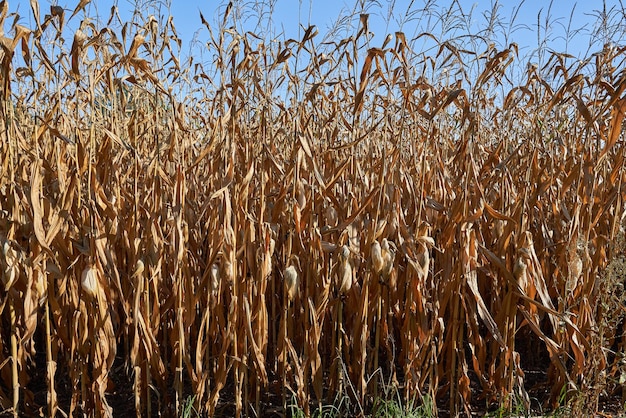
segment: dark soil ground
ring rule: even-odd
[[[555,405],[551,403],[551,396],[548,372],[549,356],[543,345],[539,344],[532,338],[519,338],[516,347],[522,354],[521,365],[524,372],[525,389],[530,395],[532,412],[540,416],[553,409]],[[107,399],[113,409],[115,417],[128,417],[136,415],[134,402],[132,370],[125,364],[125,356],[121,355],[116,358],[110,374],[111,382]],[[30,381],[22,393],[23,403],[20,416],[47,416],[47,406],[46,362],[44,350],[39,350],[34,358],[34,363],[29,369]],[[259,404],[260,414],[256,413],[254,405],[248,405],[247,416],[276,417],[288,417],[292,415],[288,410],[286,414],[282,412],[282,389],[280,376],[270,376],[270,386],[262,392]],[[623,416],[624,395],[620,386],[615,391],[601,398],[597,416]],[[59,406],[62,411],[69,412],[72,390],[72,383],[63,364],[58,364],[56,384]],[[472,390],[477,394],[471,406],[472,416],[483,416],[498,409],[498,405],[491,404],[481,395],[483,391],[476,376],[472,376]],[[174,394],[173,389],[168,393],[152,397],[153,416],[176,416],[173,405]],[[231,417],[235,415],[233,382],[229,381],[221,394],[221,400],[216,412],[216,417]],[[438,415],[443,418],[450,417],[445,389],[438,401]],[[344,411],[344,416],[357,415],[360,410],[353,401],[351,410]],[[184,382],[184,397],[191,397],[192,391],[190,382]],[[366,414],[372,413],[372,399],[366,407]],[[3,393],[10,393],[9,388],[2,387]],[[316,402],[312,400],[311,407],[313,412]],[[568,416],[567,411],[562,411],[561,416]],[[77,413],[82,416],[82,412],[79,407]],[[332,398],[326,404],[333,404]],[[11,416],[5,412],[1,416]],[[173,382],[168,386],[173,388]],[[161,409],[161,415],[156,414]]]

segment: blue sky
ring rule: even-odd
[[[589,45],[602,3],[597,1],[554,0],[551,7],[549,1],[528,0],[521,3],[504,1],[500,2],[499,13],[503,26],[501,31],[512,33],[511,41],[517,42],[525,56],[538,47],[537,33],[538,15],[540,11],[541,32],[549,41],[546,45],[550,48],[578,56],[588,53]],[[352,15],[355,8],[353,0],[266,0],[262,3],[275,3],[272,18],[272,32],[284,38],[298,38],[302,33],[301,25],[306,26],[310,23],[317,25],[321,37],[327,32],[341,16]],[[392,33],[401,28],[410,39],[422,31],[427,22],[418,18],[422,14],[418,12],[429,2],[431,11],[443,12],[451,4],[451,0],[440,1],[414,0],[366,0],[370,29],[376,36],[372,42],[372,46],[379,46],[387,33]],[[175,25],[184,43],[183,53],[189,53],[189,42],[195,37],[200,43],[208,39],[208,32],[202,29],[199,12],[212,24],[217,23],[226,1],[193,1],[171,0],[170,11],[174,18]],[[470,24],[485,27],[488,16],[485,11],[492,10],[495,0],[457,0],[465,15],[471,14]],[[626,22],[618,0],[606,0],[607,10],[613,9],[613,19],[609,24],[620,27],[619,34],[609,33],[603,36],[617,43],[623,42]],[[270,28],[267,19],[262,24],[263,28],[257,28],[257,19],[250,17],[254,3],[261,3],[259,0],[240,1],[248,6],[242,20],[248,29],[258,32]],[[91,17],[96,12],[106,20],[114,0],[92,0],[85,9]],[[23,24],[30,26],[30,5],[28,0],[9,1],[9,12],[19,10]],[[49,11],[50,4],[57,4],[65,8],[68,18],[79,1],[55,0],[40,0],[42,15]],[[136,1],[116,0],[123,19],[129,17]],[[83,16],[82,11],[68,23],[77,26]],[[566,29],[569,25],[573,36],[566,45]],[[351,22],[355,31],[358,25],[358,10]],[[159,4],[153,1],[139,0],[139,4],[155,4]],[[516,10],[515,26],[508,26]],[[390,4],[395,4],[392,14],[388,13]],[[546,18],[551,23],[546,34]],[[167,14],[167,9],[162,6],[162,12]],[[416,12],[407,16],[407,10]],[[162,5],[166,5],[168,1],[161,1]]]
[[[541,24],[540,33],[548,39],[547,47],[577,56],[587,54],[599,10],[603,9],[600,1],[554,0],[551,6],[549,1],[528,0],[523,2],[499,1],[499,13],[504,29],[512,32],[511,41],[516,41],[527,54],[538,47],[537,24]],[[353,0],[274,0],[273,31],[288,38],[299,38],[302,34],[302,26],[317,25],[322,36],[330,30],[340,17],[357,13],[352,22],[355,32],[358,25],[358,11]],[[365,1],[369,19],[370,30],[376,34],[372,45],[381,45],[387,33],[393,33],[401,28],[410,38],[419,34],[427,23],[419,20],[420,12],[427,4],[431,5],[430,10],[437,9],[441,11],[448,8],[453,1],[403,0]],[[186,40],[191,40],[197,30],[201,28],[199,12],[211,23],[217,21],[226,1],[190,1],[172,0],[171,9],[178,29]],[[471,15],[471,24],[484,27],[495,0],[458,0],[458,4],[466,15]],[[626,31],[626,19],[617,0],[606,0],[607,10],[614,10],[612,24],[621,25],[621,37]],[[255,32],[256,19],[250,18],[246,21]],[[565,41],[568,25],[570,29],[571,38],[567,45]],[[206,31],[201,31],[197,33],[199,40],[205,39]],[[119,2],[120,9],[128,6],[130,2]],[[546,19],[551,23],[546,34]],[[514,26],[508,26],[515,14]],[[389,5],[394,4],[393,11],[389,14]],[[252,4],[259,1],[248,1],[240,2]],[[622,39],[611,39],[619,43]],[[106,4],[106,0],[97,3]]]

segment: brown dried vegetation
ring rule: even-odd
[[[266,413],[293,397],[306,412],[343,391],[355,401],[354,414],[369,408],[383,381],[395,383],[407,399],[428,395],[451,414],[538,397],[553,406],[563,391],[580,411],[597,409],[602,397],[618,396],[626,375],[623,334],[626,224],[623,117],[626,111],[625,47],[611,44],[585,61],[554,53],[538,65],[516,70],[517,46],[496,47],[475,37],[475,51],[461,49],[453,37],[422,53],[414,50],[431,32],[410,40],[399,31],[381,47],[373,47],[364,12],[353,36],[322,42],[316,28],[304,28],[302,39],[279,41],[239,30],[237,5],[224,8],[221,28],[202,20],[211,37],[199,59],[180,62],[180,45],[172,19],[160,17],[122,24],[114,7],[106,25],[83,16],[84,1],[67,20],[63,9],[53,5],[43,19],[36,0],[31,1],[34,27],[14,25],[1,38],[0,243],[0,409],[13,412],[112,415],[111,395],[127,389],[138,415],[172,414],[191,393],[197,409],[211,416],[226,405],[233,415]],[[70,46],[62,35],[71,21],[77,26]],[[14,17],[2,0],[0,24]],[[118,375],[129,378],[125,389]],[[515,70],[522,82],[512,83]]]

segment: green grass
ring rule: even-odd
[[[434,417],[435,406],[432,400],[429,396],[424,396],[421,403],[414,399],[404,405],[402,398],[398,392],[394,390],[393,397],[388,396],[376,398],[371,413],[365,415],[366,417],[377,418],[425,418]],[[355,406],[351,402],[348,396],[338,396],[334,401],[334,403],[320,406],[313,410],[311,414],[311,418],[334,418],[353,417]],[[304,418],[306,415],[303,409],[295,403],[295,398],[292,398],[292,402],[288,407],[287,416],[294,418]]]
[[[396,399],[377,400],[372,415],[373,418],[385,418],[389,417],[394,418],[423,418],[434,417],[435,406],[429,396],[424,397],[421,404],[418,404],[414,399],[403,405],[400,395],[395,398]]]
[[[181,408],[181,412],[179,416],[181,418],[186,418],[199,417],[200,415],[194,406],[195,399],[195,395],[187,397]]]

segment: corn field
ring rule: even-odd
[[[0,411],[13,416],[119,416],[121,410],[142,416],[177,416],[188,401],[201,416],[279,416],[295,404],[307,415],[341,397],[350,416],[370,414],[379,396],[393,389],[402,400],[432,405],[432,415],[457,416],[501,406],[552,409],[566,403],[574,416],[597,412],[608,400],[625,401],[626,364],[624,327],[626,271],[624,117],[626,113],[626,46],[606,41],[584,60],[545,50],[534,65],[525,66],[514,39],[504,45],[477,35],[468,42],[432,25],[415,37],[399,31],[374,45],[366,8],[351,17],[355,30],[322,34],[317,26],[303,27],[299,40],[242,30],[241,3],[224,4],[215,24],[199,15],[208,40],[195,55],[184,59],[173,18],[154,9],[135,14],[130,22],[122,22],[116,6],[99,21],[82,0],[73,14],[57,5],[47,9],[31,0],[32,27],[23,26],[5,1],[0,2],[1,139],[0,144]]]

